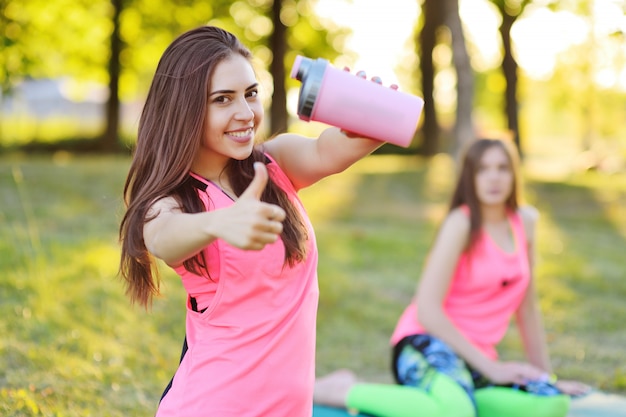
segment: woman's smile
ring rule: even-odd
[[[229,137],[232,140],[238,143],[247,143],[254,138],[254,127],[249,127],[247,128],[238,130],[234,130],[225,132],[225,135]]]

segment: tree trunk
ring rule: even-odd
[[[511,29],[516,20],[516,16],[512,16],[505,11],[507,10],[501,10],[502,19],[502,23],[499,28],[500,34],[502,39],[504,52],[502,64],[502,70],[506,81],[505,100],[505,111],[507,119],[507,126],[513,136],[514,141],[521,156],[522,150],[519,128],[517,89],[518,77],[517,75],[518,65],[512,53],[511,34]]]
[[[122,47],[122,42],[120,38],[120,15],[123,7],[122,0],[110,0],[113,7],[113,17],[112,15],[113,30],[110,39],[110,55],[108,67],[109,79],[109,97],[106,104],[106,124],[105,131],[101,139],[100,148],[105,151],[113,151],[119,148],[118,137],[119,125],[120,119],[119,115],[120,111],[119,88],[120,68],[120,55]]]
[[[455,124],[454,129],[454,136],[458,150],[475,137],[472,115],[474,92],[474,78],[469,56],[466,46],[462,25],[459,13],[459,0],[446,0],[446,25],[450,28],[452,40],[453,59],[457,77],[457,107]]]
[[[287,39],[286,38],[286,27],[282,22],[280,18],[282,4],[282,0],[274,0],[272,11],[272,15],[274,30],[270,39],[270,47],[273,53],[273,58],[269,68],[273,79],[274,89],[270,111],[271,115],[270,120],[270,135],[274,135],[283,132],[287,131],[288,112],[287,114],[286,82],[285,59]]]
[[[421,153],[427,156],[433,155],[438,152],[439,142],[439,127],[434,98],[434,84],[435,70],[433,60],[433,51],[437,41],[437,30],[443,23],[443,12],[439,0],[424,0],[422,7],[423,23],[422,29],[419,33],[417,42],[420,52],[420,65],[422,89],[424,101],[424,120],[422,128],[423,138]]]

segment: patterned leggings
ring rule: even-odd
[[[557,387],[547,381],[531,381],[525,385],[497,385],[491,382],[477,371],[473,369],[466,363],[447,345],[443,341],[426,334],[418,334],[403,338],[394,348],[394,376],[397,382],[402,385],[417,387],[428,390],[434,376],[438,372],[447,375],[463,387],[475,404],[474,390],[488,387],[501,386],[541,396],[553,396],[561,394]]]

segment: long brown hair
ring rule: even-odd
[[[152,218],[146,218],[150,206],[159,199],[170,196],[175,198],[184,212],[195,213],[205,210],[189,177],[192,161],[202,142],[207,118],[207,95],[210,88],[210,81],[217,65],[234,53],[250,59],[252,54],[234,35],[217,27],[204,26],[186,32],[173,41],[165,51],[159,62],[140,118],[137,143],[123,192],[127,210],[121,222],[119,232],[121,247],[120,273],[126,282],[126,292],[132,301],[147,307],[159,292],[160,281],[153,257],[148,252],[143,237],[143,225]],[[305,258],[307,233],[299,213],[284,191],[270,179],[260,199],[283,207],[287,213],[281,237],[285,246],[285,262],[291,265]],[[244,161],[231,160],[225,171],[231,179],[235,193],[239,195],[246,189],[254,176],[254,161],[266,161],[262,151],[254,150]],[[207,263],[201,251],[198,255],[185,261],[183,266],[196,273],[205,270]]]
[[[463,154],[461,168],[455,190],[452,197],[449,208],[450,211],[462,205],[467,205],[470,212],[470,237],[467,245],[471,246],[476,239],[482,226],[481,208],[475,187],[475,180],[482,157],[487,150],[493,147],[498,147],[503,150],[508,157],[511,170],[513,174],[513,183],[511,193],[505,202],[505,206],[511,210],[517,210],[519,203],[519,189],[520,185],[519,170],[519,157],[515,147],[510,141],[501,139],[494,139],[482,138],[471,142]]]

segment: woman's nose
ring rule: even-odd
[[[240,120],[246,120],[246,121],[254,118],[254,112],[249,104],[246,100],[241,100],[237,107],[237,111],[236,112],[235,117]]]

